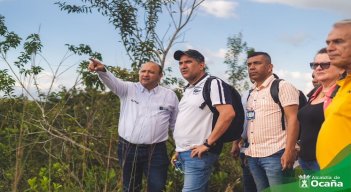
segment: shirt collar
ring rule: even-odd
[[[337,83],[340,87],[344,87],[343,86],[345,83],[345,81],[350,81],[351,79],[351,74],[349,74],[344,78],[342,79],[337,81]]]
[[[184,92],[186,88],[190,87],[194,87],[203,80],[207,77],[209,76],[206,72],[202,77],[193,84],[188,83],[184,88]]]
[[[325,95],[327,98],[331,98],[333,93],[336,88],[336,85],[338,84],[333,84],[335,85],[331,86],[327,93],[325,93]],[[310,98],[310,101],[313,101],[323,89],[323,88],[321,85],[313,94]],[[341,83],[340,81],[339,83]]]
[[[315,92],[314,92],[310,98],[310,101],[313,101],[322,90],[322,86],[320,86],[320,88],[319,86]]]
[[[159,85],[158,85],[154,88],[151,90],[150,91],[143,86],[139,81],[137,84],[137,86],[140,92],[142,92],[142,93],[146,91],[147,92],[151,92],[156,93],[158,91],[159,87]]]
[[[265,87],[268,87],[273,80],[275,79],[274,75],[269,76],[263,83],[262,83],[260,87],[257,87],[257,83],[254,83],[253,85],[253,89],[255,89],[259,90]]]

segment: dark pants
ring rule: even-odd
[[[319,171],[320,169],[319,165],[317,161],[318,160],[307,161],[300,158],[299,157],[298,161],[300,165],[300,166],[305,174],[310,174],[316,171]]]
[[[122,168],[123,190],[125,192],[136,192],[141,191],[142,187],[142,179],[143,173],[147,179],[147,191],[152,192],[162,192],[165,188],[167,177],[167,172],[169,163],[169,159],[167,154],[166,143],[164,142],[148,145],[140,145],[132,144],[120,137],[118,143],[118,157],[119,163]]]
[[[244,192],[257,192],[256,185],[254,181],[253,177],[250,171],[247,161],[247,159],[244,153],[240,153],[241,167],[242,167],[243,175],[243,179],[242,177],[243,183],[243,188]]]

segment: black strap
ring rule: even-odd
[[[331,95],[330,96],[331,99],[333,99],[336,95],[340,87],[341,86],[337,85],[336,86]]]
[[[340,87],[339,85],[336,85],[335,89],[333,91],[330,96],[327,96],[332,99],[336,96],[336,95]],[[308,101],[306,102],[310,103],[311,101],[312,95],[316,92],[319,87],[320,86],[316,87],[312,90],[310,92],[308,95],[311,95],[308,97]]]
[[[281,111],[281,116],[282,130],[286,130],[285,121],[285,114],[283,106],[282,106],[280,101],[279,98],[279,84],[282,79],[274,79],[271,86],[270,90],[271,96],[275,103],[277,103]]]
[[[250,97],[253,90],[254,89],[250,89],[248,93],[247,100],[248,102],[249,97]]]
[[[308,97],[308,101],[309,103],[310,99],[312,96],[317,90],[320,86],[320,85],[316,87],[314,87],[306,96]]]
[[[202,94],[203,94],[204,101],[199,107],[200,109],[204,109],[206,105],[208,106],[210,110],[214,113],[215,112],[215,108],[212,105],[212,103],[210,99],[211,85],[211,83],[213,79],[218,79],[214,76],[209,76],[206,80],[202,90]]]

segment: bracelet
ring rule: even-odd
[[[212,146],[209,144],[207,138],[203,144],[204,145],[210,149]]]

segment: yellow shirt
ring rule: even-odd
[[[338,82],[340,88],[338,92],[331,103],[328,107],[325,112],[325,120],[320,130],[317,141],[316,152],[317,160],[319,164],[321,169],[323,169],[330,165],[333,159],[346,147],[351,144],[351,75],[349,74],[346,78]]]

